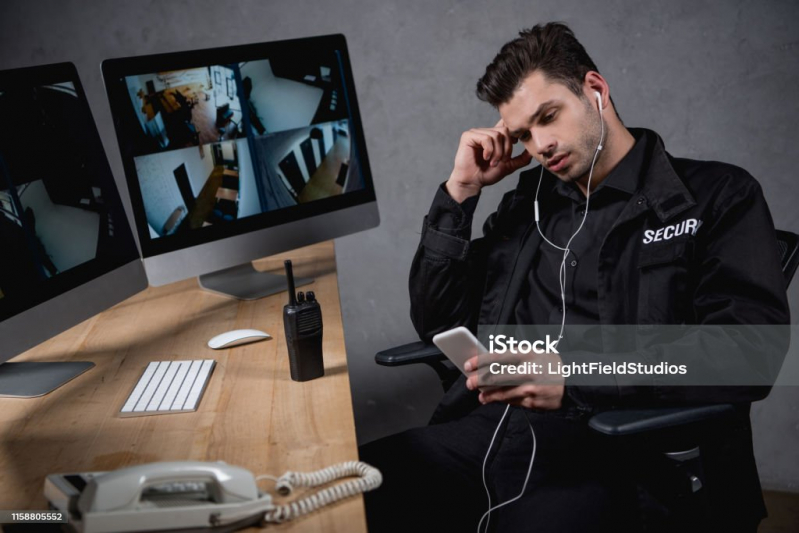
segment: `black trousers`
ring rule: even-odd
[[[516,497],[522,489],[533,449],[533,438],[527,420],[535,431],[536,453],[528,484],[521,498],[491,513],[488,530],[499,532],[619,532],[639,530],[635,492],[626,472],[619,470],[620,459],[606,442],[593,434],[579,415],[561,411],[546,413],[511,407],[486,460],[486,481],[492,506]],[[367,518],[370,533],[402,531],[476,531],[481,517],[490,506],[483,483],[483,465],[492,438],[506,406],[495,403],[482,406],[463,418],[450,422],[412,429],[365,445],[360,448],[361,460],[378,467],[384,475],[383,486],[365,495]]]

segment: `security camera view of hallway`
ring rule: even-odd
[[[266,211],[330,197],[364,188],[363,178],[353,156],[346,97],[340,77],[339,59],[329,52],[305,57],[277,58],[243,63],[239,66],[252,134],[257,136],[253,142]]]
[[[344,121],[321,124],[260,137],[254,141],[255,148],[259,153],[260,174],[268,205],[270,209],[303,203],[331,197],[363,188],[364,184],[357,165],[351,166],[351,146],[348,122]]]
[[[3,247],[0,263],[0,298],[13,298],[15,294],[22,296],[36,290],[42,282],[105,255],[113,254],[116,246],[114,218],[107,205],[106,179],[113,179],[98,158],[92,139],[86,134],[94,128],[90,114],[70,82],[36,87],[0,88],[0,121],[5,127],[0,130],[0,241]]]
[[[45,180],[39,180],[17,187],[15,191],[0,191],[0,203],[5,226],[11,240],[18,243],[27,238],[27,246],[40,264],[38,273],[48,278],[95,258],[99,238],[100,226],[100,215],[92,205],[102,200],[99,189],[88,190],[82,204],[58,203],[64,201],[57,194],[49,192]],[[18,237],[11,237],[15,232]]]
[[[247,141],[243,139],[139,157],[134,160],[151,239],[157,238],[216,224],[224,224],[261,212]]]
[[[239,67],[245,97],[248,103],[249,117],[253,132],[260,135],[304,127],[308,125],[346,119],[348,112],[339,72],[338,59],[331,53],[310,57],[294,56],[242,63]]]
[[[125,79],[134,114],[139,127],[130,128],[136,154],[145,154],[230,140],[243,136],[243,127],[241,119],[242,110],[238,95],[234,69],[216,65],[202,68],[164,72],[129,77]]]

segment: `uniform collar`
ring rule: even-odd
[[[632,192],[637,206],[652,209],[661,221],[665,221],[695,205],[696,201],[674,169],[669,156],[659,135],[651,130],[640,128],[629,128],[630,133],[636,138],[636,143],[628,155],[641,149],[641,160],[638,166],[640,172],[630,172],[615,183],[613,187],[626,192]],[[521,173],[516,191],[517,201],[535,193],[541,169],[538,167]],[[542,191],[554,192],[555,187],[563,183],[557,177],[545,170],[541,187]],[[613,172],[629,158],[625,156]],[[612,177],[608,176],[602,185]],[[629,164],[636,164],[631,159]]]
[[[696,205],[695,199],[675,170],[661,138],[654,132],[650,130],[643,130],[647,136],[651,138],[653,144],[640,192],[643,197],[656,214],[660,220],[664,222],[687,209]]]

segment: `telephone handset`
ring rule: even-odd
[[[48,475],[45,481],[44,493],[53,508],[67,512],[72,528],[81,533],[127,532],[198,528],[216,531],[231,531],[252,525],[286,521],[304,515],[332,502],[378,487],[382,481],[381,473],[365,463],[349,462],[311,473],[288,472],[276,480],[280,495],[287,495],[296,486],[314,487],[345,476],[358,476],[362,478],[324,489],[297,502],[276,506],[269,493],[259,491],[257,484],[258,479],[245,469],[220,462],[214,463],[185,461],[144,464],[110,472]]]
[[[127,509],[133,509],[151,502],[178,498],[198,499],[220,503],[230,503],[251,501],[260,498],[253,474],[242,468],[221,463],[191,462],[167,462],[139,465],[94,477],[78,499],[78,508],[81,513],[94,512],[106,512]]]

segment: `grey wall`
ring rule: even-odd
[[[340,285],[357,425],[361,442],[426,421],[440,395],[436,378],[425,368],[382,369],[373,365],[374,351],[415,338],[408,317],[407,274],[422,222],[436,185],[448,177],[460,133],[469,127],[494,125],[496,114],[472,95],[475,81],[502,44],[522,28],[547,19],[569,22],[609,82],[614,100],[627,126],[647,126],[659,132],[674,155],[722,160],[741,165],[761,180],[778,227],[799,230],[794,149],[799,113],[799,41],[795,29],[799,16],[799,3],[786,1],[706,3],[686,0],[652,3],[624,0],[598,2],[517,0],[500,2],[442,0],[433,2],[347,0],[338,2],[306,0],[250,1],[28,1],[0,3],[0,69],[68,60],[77,63],[117,179],[122,180],[121,165],[98,67],[103,58],[255,42],[337,32],[347,35],[382,217],[380,228],[337,241]],[[755,445],[765,486],[799,491],[799,390],[782,388],[754,407]],[[485,192],[476,218],[481,221],[515,180],[510,179]],[[789,293],[795,311],[799,286],[797,282]]]

